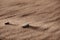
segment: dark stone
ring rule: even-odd
[[[29,28],[31,26],[28,24],[24,25],[21,27],[25,28]]]
[[[6,21],[5,25],[9,25],[11,23],[7,22]]]

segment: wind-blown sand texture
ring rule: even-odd
[[[60,0],[0,0],[0,40],[60,40]],[[30,23],[28,24],[32,26],[32,28],[22,28],[22,25],[26,23]],[[6,25],[3,23],[7,23],[5,22],[9,22],[12,24],[10,25]]]

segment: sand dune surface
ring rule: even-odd
[[[0,0],[0,40],[60,40],[60,0]],[[24,23],[25,24],[29,24],[31,26],[27,28],[23,28]],[[9,24],[5,24],[8,22],[9,22]]]

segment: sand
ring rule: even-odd
[[[0,40],[60,40],[60,0],[0,0]],[[33,27],[25,28],[21,27],[26,24],[29,24],[31,26]],[[7,23],[7,22],[11,23],[7,25],[4,23]]]

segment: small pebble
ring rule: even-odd
[[[25,24],[21,27],[25,28],[29,28],[31,26],[29,24]]]
[[[8,22],[6,22],[5,25],[10,25],[10,23]]]

